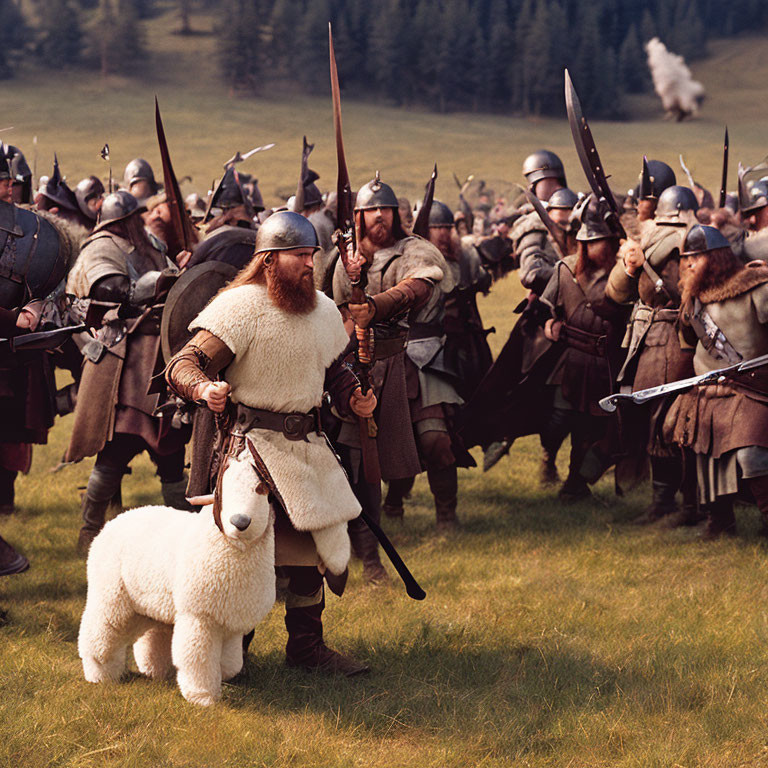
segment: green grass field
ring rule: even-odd
[[[283,666],[284,631],[280,604],[257,630],[244,679],[225,687],[222,703],[203,711],[184,702],[173,682],[156,683],[134,675],[121,684],[93,686],[84,681],[75,643],[86,591],[84,563],[75,556],[80,490],[86,483],[91,461],[51,474],[66,445],[72,416],[59,420],[47,446],[36,449],[32,472],[18,482],[18,514],[0,522],[0,532],[29,556],[33,567],[24,575],[0,579],[0,604],[10,619],[0,630],[0,766],[9,768],[78,767],[172,768],[506,766],[706,767],[768,766],[768,666],[768,550],[757,534],[757,510],[739,508],[739,538],[702,545],[691,530],[668,532],[628,524],[647,503],[647,486],[620,500],[607,477],[596,486],[594,500],[565,508],[537,482],[539,453],[536,439],[522,440],[492,472],[460,472],[461,533],[437,538],[427,483],[419,478],[403,524],[385,526],[429,595],[423,603],[409,601],[400,585],[366,588],[354,563],[346,595],[328,600],[326,626],[328,643],[371,661],[372,675],[353,681],[309,677]],[[210,39],[173,37],[153,27],[150,37],[183,53],[148,84],[124,80],[102,84],[96,76],[30,73],[4,84],[4,123],[16,126],[2,137],[30,151],[32,135],[39,136],[38,172],[49,165],[55,148],[71,180],[103,167],[97,151],[109,140],[117,168],[139,153],[156,162],[151,95],[159,96],[178,174],[191,173],[201,191],[231,153],[274,140],[279,146],[246,165],[259,176],[266,197],[294,184],[302,132],[319,145],[311,160],[329,187],[335,175],[330,108],[324,98],[231,100],[203,65]],[[418,195],[435,159],[443,172],[438,193],[451,198],[450,172],[516,179],[523,156],[542,145],[562,153],[575,188],[582,184],[564,121],[529,121],[471,115],[440,116],[350,103],[345,105],[345,129],[353,183],[367,180],[377,166],[398,191]],[[765,47],[763,39],[713,45],[714,56],[695,69],[712,93],[701,119],[680,126],[657,121],[655,103],[645,97],[636,103],[638,122],[594,125],[606,165],[622,187],[633,183],[642,152],[673,162],[681,150],[700,179],[716,188],[723,122],[731,127],[732,157],[754,162],[765,154],[765,108],[758,74],[741,75]],[[523,293],[513,274],[480,303],[486,324],[497,326],[491,344],[497,353],[514,322],[510,311]],[[147,459],[140,459],[123,485],[127,506],[159,501],[159,486]]]

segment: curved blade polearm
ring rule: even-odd
[[[338,169],[337,176],[337,202],[338,206],[337,221],[337,227],[343,233],[350,233],[354,238],[353,204],[351,187],[346,162],[343,143],[342,125],[339,82],[331,26],[329,21],[329,54],[331,86]],[[346,254],[340,254],[343,261]],[[351,244],[354,253],[354,240]]]
[[[170,210],[171,220],[177,239],[184,249],[189,251],[198,241],[197,235],[185,207],[177,179],[172,166],[159,108],[157,97],[155,97],[155,109],[156,129],[162,165],[166,198]]]
[[[580,161],[590,187],[597,196],[605,198],[612,210],[618,214],[618,208],[612,194],[589,126],[583,114],[580,102],[567,69],[565,69],[565,100],[570,127]]]
[[[413,226],[413,233],[427,239],[429,235],[429,217],[434,199],[435,184],[437,176],[437,165],[435,164],[432,174],[425,188],[425,195]]]
[[[719,207],[722,208],[725,206],[727,191],[728,158],[729,156],[729,140],[728,129],[726,125],[725,129],[723,157],[723,161],[719,200]]]

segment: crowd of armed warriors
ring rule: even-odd
[[[83,557],[112,510],[121,511],[121,482],[135,456],[146,451],[157,469],[165,505],[191,510],[212,492],[221,455],[222,420],[249,419],[294,441],[322,431],[334,448],[358,503],[371,521],[402,518],[415,477],[425,470],[440,532],[457,528],[457,468],[475,466],[468,449],[481,445],[486,469],[504,457],[517,436],[540,436],[542,485],[560,484],[555,458],[570,436],[570,462],[557,496],[564,502],[589,498],[591,485],[612,468],[618,493],[650,476],[653,499],[637,523],[700,527],[703,538],[735,534],[734,498],[753,498],[768,530],[768,366],[721,376],[663,397],[606,411],[598,403],[612,394],[639,392],[768,354],[768,218],[768,181],[739,174],[739,189],[720,206],[691,177],[684,187],[664,161],[644,161],[637,187],[618,199],[622,228],[616,226],[604,197],[569,190],[562,161],[551,151],[535,151],[522,164],[527,194],[501,196],[481,183],[463,185],[458,211],[428,195],[417,210],[376,174],[354,197],[355,257],[368,282],[362,299],[355,292],[354,272],[340,257],[338,194],[321,194],[305,142],[298,192],[282,208],[266,208],[255,179],[238,169],[243,156],[235,155],[207,200],[191,194],[180,208],[166,177],[165,189],[145,159],[132,160],[114,191],[92,175],[70,188],[58,166],[36,186],[20,148],[0,144],[0,424],[0,514],[14,514],[14,480],[30,469],[33,444],[44,444],[56,416],[75,412],[64,464],[96,456],[82,502],[82,525],[77,546]],[[316,292],[334,302],[351,342],[327,371],[323,400],[304,408],[238,409],[235,393],[248,391],[235,369],[237,330],[211,333],[194,320],[218,290],[271,270],[270,295],[286,313],[306,313],[311,300],[291,293],[292,275],[277,273],[277,256],[290,251],[303,258]],[[327,648],[322,641],[322,576],[299,556],[281,573],[294,600],[287,600],[288,659],[305,668],[328,667],[353,675],[364,666]],[[494,363],[476,301],[502,279],[519,279],[527,292],[508,342]],[[364,581],[376,584],[389,579],[372,530],[357,517],[347,523],[353,554],[362,560]],[[372,394],[349,394],[359,381],[350,363],[367,337]],[[26,558],[0,537],[0,576],[18,573],[30,566]],[[73,383],[56,390],[56,367],[70,371]],[[376,452],[376,473],[364,466],[371,449]],[[280,366],[270,351],[261,365]],[[254,345],[248,365],[259,371]]]

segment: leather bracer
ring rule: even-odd
[[[205,330],[200,330],[169,362],[165,371],[165,378],[170,388],[178,395],[187,400],[194,400],[197,388],[202,383],[207,383],[215,380],[217,374],[233,360],[234,354],[222,340]]]

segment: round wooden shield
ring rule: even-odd
[[[189,325],[221,288],[231,281],[238,272],[237,268],[227,263],[216,261],[208,261],[191,267],[182,274],[168,293],[162,315],[160,332],[163,357],[166,362],[185,345],[193,334],[187,329]]]

